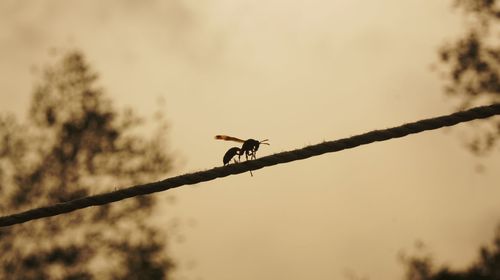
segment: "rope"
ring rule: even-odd
[[[102,205],[141,195],[144,195],[167,190],[185,185],[191,185],[245,172],[275,165],[308,158],[326,153],[336,152],[375,142],[398,138],[428,130],[432,130],[473,120],[486,118],[500,114],[500,102],[487,106],[483,106],[439,117],[426,119],[383,130],[377,130],[343,139],[325,142],[290,151],[282,152],[257,159],[215,168],[208,170],[191,173],[165,179],[161,181],[139,185],[111,192],[81,198],[49,206],[32,209],[27,211],[0,217],[0,227],[5,227],[37,219],[59,215],[92,206]]]

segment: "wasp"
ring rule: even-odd
[[[261,144],[266,145],[271,145],[267,142],[270,141],[267,139],[260,141],[254,139],[250,139],[244,140],[234,137],[223,135],[215,135],[215,139],[219,140],[232,141],[243,143],[241,148],[235,147],[230,148],[225,154],[223,158],[223,164],[226,165],[236,156],[238,156],[238,161],[234,160],[235,163],[240,161],[242,155],[245,155],[247,161],[249,159],[256,159],[256,154]]]

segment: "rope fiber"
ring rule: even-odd
[[[33,209],[18,213],[0,217],[0,227],[6,227],[37,219],[59,215],[92,206],[98,206],[137,196],[159,192],[186,185],[191,185],[245,172],[279,164],[305,159],[311,157],[352,148],[380,141],[403,137],[409,135],[453,125],[477,119],[482,119],[500,114],[500,102],[487,106],[482,106],[444,116],[426,119],[387,129],[373,131],[355,136],[304,147],[299,149],[278,153],[257,159],[182,175],[169,178],[161,181],[134,186],[106,193],[74,199],[70,201]]]

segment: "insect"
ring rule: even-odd
[[[234,137],[223,135],[215,135],[215,139],[219,140],[232,141],[243,143],[241,148],[235,147],[230,148],[225,154],[223,158],[223,165],[229,164],[229,162],[238,154],[238,161],[234,160],[235,162],[239,162],[240,158],[244,154],[247,160],[249,159],[256,159],[256,153],[260,146],[260,144],[269,145],[271,144],[267,143],[268,139],[260,141],[254,139],[250,139],[244,140]],[[250,171],[251,175],[253,176],[252,172]]]

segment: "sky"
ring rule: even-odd
[[[77,48],[83,51],[92,67],[100,74],[99,83],[119,108],[128,106],[147,118],[160,109],[169,121],[169,146],[176,159],[176,167],[167,177],[222,165],[222,156],[233,144],[213,140],[215,134],[226,134],[241,138],[270,139],[271,146],[261,146],[257,157],[450,113],[456,109],[457,102],[443,93],[444,82],[433,68],[439,47],[460,35],[465,25],[459,14],[451,9],[452,1],[417,0],[255,1],[233,0],[187,1],[76,1],[72,0],[26,1],[0,0],[0,112],[14,112],[23,119],[40,67],[53,61],[52,53]],[[172,234],[170,252],[178,264],[177,276],[189,279],[343,279],[366,277],[373,279],[401,279],[404,270],[397,256],[415,251],[415,244],[423,243],[438,263],[461,268],[476,257],[478,247],[489,242],[500,219],[499,159],[498,152],[479,158],[464,149],[464,141],[475,129],[470,123],[461,125],[259,170],[253,176],[242,174],[154,195],[166,202],[173,196],[176,203],[164,203],[153,216],[160,227],[178,223],[179,231]],[[479,164],[485,169],[478,173]]]

